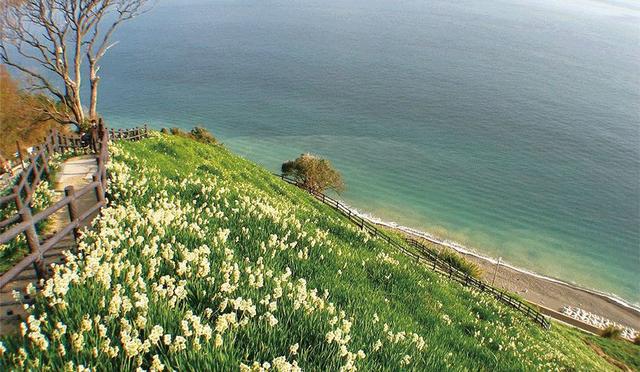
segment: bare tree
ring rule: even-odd
[[[33,89],[46,92],[59,102],[47,105],[42,110],[52,118],[62,123],[74,123],[82,127],[87,121],[81,91],[83,72],[82,65],[86,57],[88,65],[90,89],[88,120],[97,119],[97,104],[98,96],[100,60],[113,45],[111,38],[118,26],[144,12],[148,0],[0,0],[0,61],[22,72],[34,82]]]

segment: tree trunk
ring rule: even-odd
[[[71,98],[72,107],[71,107],[73,114],[75,120],[79,127],[80,129],[84,125],[85,119],[84,111],[82,105],[79,92],[74,91],[74,93],[72,97]]]
[[[73,96],[73,103],[78,113],[77,118],[80,129],[83,129],[85,122],[85,118],[84,111],[82,106],[81,93],[81,87],[82,77],[81,73],[82,59],[82,40],[83,36],[80,29],[77,29],[76,32],[75,49],[75,53],[73,61],[74,75],[75,80],[73,81],[72,86],[74,95]]]
[[[90,98],[89,115],[89,119],[92,121],[97,120],[97,107],[98,87],[100,78],[97,74],[95,63],[90,65]]]
[[[84,123],[85,119],[84,110],[83,110],[79,88],[76,87],[75,83],[70,78],[68,74],[65,74],[64,83],[65,81],[65,92],[63,104],[71,111],[72,118],[80,129]],[[66,116],[70,116],[67,113]]]

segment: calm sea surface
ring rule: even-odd
[[[204,125],[233,150],[275,171],[281,162],[308,151],[327,157],[343,172],[349,189],[342,197],[352,205],[381,218],[434,233],[518,266],[617,295],[640,304],[640,4],[632,2],[575,0],[435,1],[350,0],[250,1],[163,1],[147,14],[130,23],[116,36],[120,42],[103,62],[101,110],[111,125],[125,127],[148,121],[153,127]]]

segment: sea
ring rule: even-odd
[[[640,305],[640,2],[611,0],[165,0],[152,3],[149,11],[124,25],[113,37],[117,43],[102,61],[99,109],[109,125],[116,128],[148,123],[152,128],[205,126],[231,150],[276,172],[282,163],[308,151],[328,159],[342,173],[348,188],[339,198],[374,218],[427,233],[470,250],[524,269],[615,296],[631,304]]]

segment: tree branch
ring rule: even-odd
[[[91,87],[90,106],[90,115],[95,117],[98,83],[100,78],[97,74],[100,68],[98,64],[107,51],[118,43],[110,41],[116,29],[123,23],[147,11],[145,7],[148,0],[20,0],[10,3],[5,0],[0,6],[0,61],[34,79],[37,83],[31,88],[48,92],[52,96],[58,99],[66,109],[62,111],[55,107],[47,109],[50,114],[68,123],[72,115],[78,124],[82,124],[85,119],[81,97],[83,76],[82,64],[85,57],[88,61]],[[44,74],[33,68],[32,63],[53,74]]]

